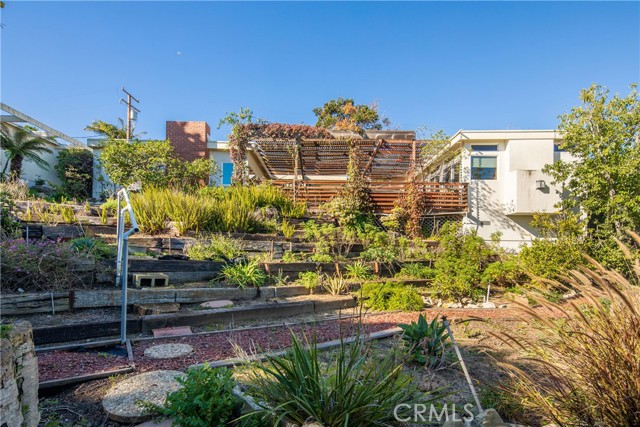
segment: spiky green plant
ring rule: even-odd
[[[366,280],[371,279],[372,275],[372,269],[365,262],[361,261],[355,261],[355,262],[346,266],[346,274],[347,278],[352,279]]]
[[[263,409],[254,413],[263,416],[264,425],[278,425],[283,420],[297,423],[316,422],[326,427],[342,427],[346,426],[361,427],[395,425],[394,410],[401,402],[409,405],[399,407],[397,415],[404,416],[418,395],[409,378],[402,374],[402,365],[397,363],[392,352],[382,359],[370,358],[365,344],[361,338],[350,344],[343,342],[333,356],[328,369],[323,369],[315,338],[305,344],[292,333],[292,346],[283,357],[269,357],[266,363],[258,365],[250,379],[252,391],[258,398]],[[434,396],[428,394],[419,403],[429,402]]]
[[[413,359],[419,363],[426,366],[431,369],[435,369],[440,367],[444,364],[446,347],[449,336],[443,323],[436,317],[429,323],[423,314],[420,314],[417,322],[412,322],[409,324],[399,324],[398,326],[403,330],[402,337],[408,352],[412,355]]]
[[[257,261],[251,261],[247,263],[240,263],[227,265],[222,270],[219,279],[226,281],[226,283],[232,286],[236,286],[240,288],[244,288],[248,286],[259,287],[265,284],[268,278]]]
[[[322,284],[323,289],[328,293],[332,295],[341,295],[347,293],[349,288],[349,284],[345,278],[340,274],[336,274],[332,276],[326,275],[323,277]]]

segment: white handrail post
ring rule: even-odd
[[[116,264],[116,285],[121,287],[122,295],[121,324],[121,331],[120,340],[123,345],[126,341],[127,292],[128,284],[128,239],[130,235],[139,232],[139,230],[127,191],[124,188],[117,192],[117,242],[118,252]],[[126,212],[128,213],[131,222],[132,228],[125,232],[124,229]],[[126,206],[121,205],[123,200],[126,204]]]

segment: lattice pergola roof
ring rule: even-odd
[[[299,144],[298,173],[302,175],[315,175],[326,176],[335,175],[342,176],[346,175],[349,153],[349,144],[356,144],[359,149],[359,164],[365,175],[375,180],[380,180],[405,178],[410,168],[413,156],[419,156],[423,142],[407,139],[359,139],[351,142],[345,139],[303,139],[298,142],[291,140],[258,139],[253,141],[254,146],[272,176],[294,175],[296,171],[296,144]]]

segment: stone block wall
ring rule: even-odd
[[[38,408],[38,367],[32,335],[32,328],[29,322],[20,321],[10,325],[3,325],[0,343],[0,357],[1,361],[0,380],[0,427],[37,427],[40,420],[40,416]]]

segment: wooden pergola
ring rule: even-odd
[[[424,144],[429,142],[403,138],[386,138],[381,137],[352,139],[343,138],[325,139],[252,139],[253,150],[260,158],[270,180],[298,200],[304,200],[312,207],[318,206],[328,201],[337,194],[346,182],[350,145],[354,144],[357,148],[359,166],[363,174],[369,182],[372,200],[377,213],[389,213],[393,207],[396,200],[406,192],[410,178],[410,171],[419,159],[419,154]],[[426,201],[425,213],[461,213],[467,211],[467,184],[461,183],[418,182],[420,187],[424,193]],[[410,133],[405,132],[400,135],[405,136]]]

